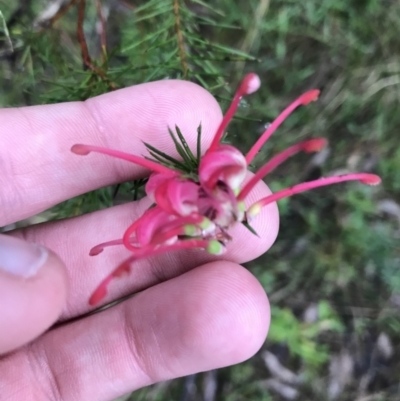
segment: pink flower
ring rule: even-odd
[[[357,180],[364,184],[373,185],[380,183],[380,178],[374,174],[358,173],[328,177],[299,184],[277,192],[259,200],[246,209],[244,200],[257,183],[280,164],[298,152],[318,152],[328,143],[322,138],[316,138],[297,143],[274,157],[256,172],[250,180],[243,186],[248,166],[263,145],[286,118],[298,107],[316,100],[319,94],[319,90],[311,90],[302,95],[286,108],[272,123],[260,137],[246,155],[231,145],[221,144],[221,139],[243,96],[254,92],[260,87],[260,81],[257,75],[250,73],[244,78],[207,151],[201,156],[199,131],[197,157],[192,153],[178,128],[177,133],[180,141],[169,131],[184,161],[176,160],[160,152],[151,145],[146,145],[155,160],[151,160],[122,152],[89,145],[76,144],[71,149],[75,154],[86,155],[92,152],[98,152],[132,162],[147,168],[153,171],[145,187],[147,196],[155,203],[142,216],[128,227],[122,238],[100,244],[91,249],[90,255],[98,255],[106,246],[123,245],[133,252],[132,256],[119,265],[111,274],[107,276],[94,292],[88,302],[94,306],[106,296],[108,284],[115,278],[129,272],[134,261],[148,256],[181,249],[201,248],[212,254],[222,254],[225,249],[225,244],[231,240],[229,230],[234,224],[241,223],[252,230],[249,224],[264,206],[286,197],[315,188],[351,180]]]

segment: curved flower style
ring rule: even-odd
[[[175,159],[159,151],[151,145],[146,145],[153,160],[114,150],[89,145],[77,144],[70,149],[77,155],[86,155],[93,152],[105,154],[135,163],[151,170],[152,172],[145,188],[147,196],[155,203],[141,217],[130,225],[121,239],[114,240],[100,244],[91,249],[90,255],[98,255],[106,246],[123,245],[134,253],[104,279],[91,296],[89,303],[94,306],[106,296],[108,284],[116,277],[129,273],[133,262],[144,257],[182,249],[201,248],[212,254],[218,255],[224,252],[226,243],[230,241],[229,229],[236,223],[242,223],[254,233],[249,223],[266,205],[286,197],[315,188],[351,180],[357,180],[364,184],[373,185],[380,183],[380,178],[374,174],[358,173],[328,177],[306,182],[277,192],[259,200],[246,209],[244,199],[261,179],[291,156],[301,151],[309,153],[319,151],[328,143],[322,138],[316,138],[297,143],[274,157],[267,163],[243,186],[248,166],[263,145],[280,125],[298,106],[305,105],[316,100],[319,94],[319,90],[311,90],[303,94],[291,104],[272,122],[245,156],[235,147],[221,143],[225,129],[232,118],[242,97],[252,93],[260,87],[260,81],[257,75],[250,73],[244,78],[207,151],[202,156],[200,147],[201,131],[199,129],[197,152],[196,156],[192,153],[178,127],[176,129],[179,141],[170,130],[170,134],[183,161]]]

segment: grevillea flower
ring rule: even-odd
[[[304,191],[319,187],[347,181],[356,180],[364,184],[375,185],[380,182],[380,178],[374,174],[357,173],[327,177],[299,184],[262,198],[246,209],[244,200],[257,183],[288,158],[299,152],[318,152],[327,144],[326,140],[322,138],[311,139],[295,144],[274,157],[256,172],[252,178],[243,186],[248,167],[262,146],[287,117],[298,107],[316,100],[319,94],[319,90],[310,90],[299,97],[278,116],[260,137],[246,155],[230,145],[220,143],[226,128],[237,108],[242,97],[252,93],[260,87],[260,81],[257,75],[250,73],[244,78],[207,151],[202,155],[200,146],[201,138],[201,128],[198,132],[197,155],[193,154],[178,127],[175,134],[169,131],[182,160],[178,160],[161,152],[149,144],[145,144],[153,158],[141,157],[118,151],[90,145],[76,144],[71,149],[75,154],[86,155],[93,151],[126,160],[147,168],[152,172],[144,190],[154,204],[137,220],[130,225],[121,238],[100,244],[90,250],[90,255],[94,256],[102,252],[106,246],[123,245],[132,252],[131,256],[122,263],[102,281],[90,298],[89,303],[94,306],[106,296],[109,283],[115,278],[130,272],[133,262],[146,257],[176,250],[199,248],[216,255],[222,254],[231,238],[229,231],[234,224],[242,223],[255,234],[249,223],[268,204]]]

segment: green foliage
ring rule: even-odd
[[[307,323],[303,322],[296,317],[290,309],[284,308],[272,307],[272,323],[269,333],[269,341],[281,343],[287,345],[292,354],[301,358],[304,363],[306,369],[315,369],[319,367],[329,359],[329,353],[326,347],[318,343],[318,337],[325,332],[343,332],[344,328],[340,320],[327,301],[322,300],[318,304],[318,318],[316,322],[312,323]]]
[[[94,38],[93,43],[89,43],[89,56],[95,68],[87,67],[82,70],[82,64],[80,43],[74,39],[77,16],[77,7],[73,7],[61,18],[56,21],[36,21],[36,29],[27,29],[28,21],[26,17],[13,22],[11,29],[12,38],[18,51],[13,55],[17,69],[13,71],[12,78],[30,98],[31,102],[55,102],[69,100],[82,100],[121,87],[136,83],[168,78],[181,78],[196,81],[214,93],[219,88],[226,89],[224,66],[227,62],[255,60],[246,53],[220,44],[216,41],[208,39],[204,32],[208,29],[235,29],[218,23],[221,19],[221,12],[198,0],[191,2],[191,7],[181,0],[152,0],[132,9],[121,10],[122,7],[115,7],[109,19],[109,42],[118,42],[108,51],[98,38]],[[88,43],[95,32],[97,19],[95,2],[86,2],[84,23],[83,28]],[[8,99],[6,103],[21,103],[25,100],[21,97],[17,100]],[[3,29],[4,40],[8,43],[7,30]],[[6,10],[12,16],[12,11],[7,5]],[[11,52],[9,44],[4,51]],[[60,45],[66,38],[68,43]]]
[[[166,154],[150,144],[145,143],[145,145],[152,157],[147,157],[148,159],[159,163],[167,167],[178,171],[196,180],[198,179],[198,169],[200,161],[201,151],[201,125],[197,129],[198,134],[197,139],[197,151],[195,157],[178,126],[175,127],[176,135],[169,127],[168,132],[180,157],[179,160]]]
[[[190,8],[184,1],[167,1],[151,0],[135,9],[137,29],[132,29],[131,25],[124,27],[122,33],[121,53],[131,60],[140,60],[139,65],[136,61],[131,67],[137,69],[140,82],[165,78],[166,74],[170,77],[189,79],[197,82],[212,92],[217,89],[225,86],[223,66],[230,61],[239,61],[254,60],[254,58],[245,53],[208,39],[203,33],[207,27],[214,29],[235,29],[235,26],[229,26],[223,23],[223,13],[216,8],[209,6],[205,1],[193,0]],[[193,12],[194,8],[200,9],[200,12]]]

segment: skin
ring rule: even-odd
[[[8,233],[22,239],[40,244],[51,250],[50,257],[35,277],[23,280],[0,272],[0,322],[11,318],[9,328],[0,330],[0,390],[2,400],[106,401],[149,384],[237,363],[249,358],[262,346],[268,330],[270,312],[266,294],[256,278],[238,264],[251,260],[264,253],[274,242],[278,229],[278,212],[275,204],[267,206],[253,224],[260,237],[255,237],[239,225],[230,230],[234,238],[223,258],[217,258],[200,251],[176,252],[139,261],[130,276],[113,282],[104,304],[133,292],[142,291],[118,305],[96,314],[77,319],[92,309],[87,305],[90,294],[107,274],[130,253],[122,247],[109,248],[95,258],[88,255],[90,248],[101,242],[121,237],[126,227],[149,206],[148,199],[138,201],[66,220],[47,223]],[[131,87],[81,102],[0,110],[0,226],[29,217],[73,196],[108,185],[144,176],[147,171],[134,165],[101,155],[76,156],[69,151],[74,143],[85,143],[115,148],[140,155],[145,154],[144,140],[165,152],[176,155],[166,127],[178,125],[191,145],[195,148],[197,126],[201,121],[203,129],[203,150],[208,147],[222,117],[219,105],[208,92],[194,84],[180,81],[162,81]],[[261,182],[248,197],[248,205],[269,194],[268,188]],[[55,321],[63,323],[49,330]]]

